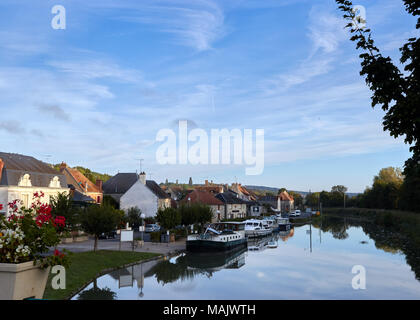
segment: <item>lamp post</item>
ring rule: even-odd
[[[140,213],[142,214],[140,216],[142,220],[142,241],[144,241],[144,237],[145,225],[145,220],[144,222],[145,217],[146,217],[144,213]]]

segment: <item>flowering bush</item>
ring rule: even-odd
[[[63,229],[65,225],[65,219],[60,216],[53,217],[51,214],[51,207],[47,204],[42,204],[41,199],[45,194],[36,192],[33,196],[33,203],[30,208],[23,207],[21,201],[16,200],[8,204],[9,212],[9,218],[0,217],[0,263],[19,263],[31,261],[39,262],[42,267],[45,267],[58,264],[66,266],[69,263],[67,255],[56,250],[53,256],[46,256],[51,247],[55,247],[60,241],[60,233]]]

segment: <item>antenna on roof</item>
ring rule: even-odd
[[[142,172],[142,162],[145,160],[141,158],[136,158],[135,160],[139,161],[140,173]]]
[[[49,163],[49,159],[51,159],[52,155],[44,155],[45,160],[46,158],[46,163]]]

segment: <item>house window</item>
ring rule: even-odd
[[[59,178],[56,176],[50,181],[49,188],[60,188],[61,186]]]
[[[26,208],[29,208],[29,195],[27,194],[23,194],[22,197],[23,206]]]
[[[28,174],[26,174],[22,176],[18,184],[18,186],[25,187],[30,187],[32,186],[30,178],[30,175]]]

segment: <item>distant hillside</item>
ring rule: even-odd
[[[104,183],[109,180],[112,176],[108,175],[109,174],[104,174],[92,171],[90,169],[78,166],[73,168],[78,170],[89,179],[92,183],[96,183],[96,180],[102,180]],[[53,166],[55,167],[53,168],[60,172],[60,164],[57,164]]]
[[[246,186],[247,189],[254,190],[258,192],[259,193],[271,192],[272,193],[277,194],[280,188],[276,188],[263,186]],[[288,190],[291,191],[301,194],[304,198],[308,194],[310,193],[306,191],[302,191]],[[346,193],[349,197],[353,197],[358,195],[360,193]]]

